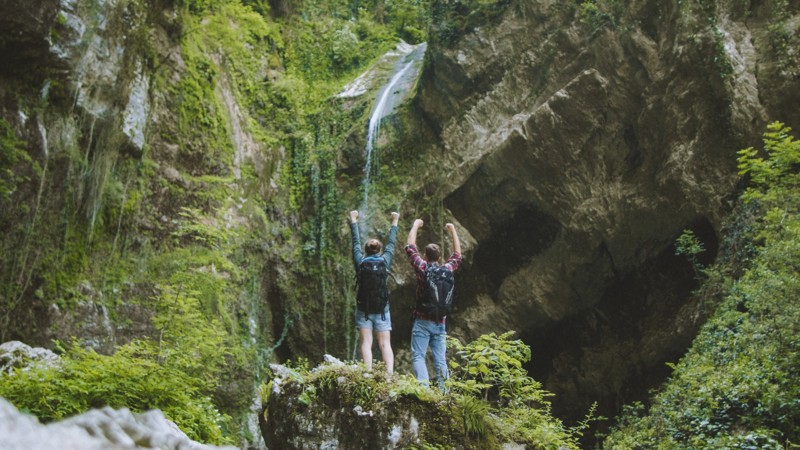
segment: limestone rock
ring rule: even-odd
[[[274,364],[270,367],[273,374],[271,391],[259,417],[261,430],[268,449],[394,449],[407,448],[415,444],[441,442],[460,442],[469,448],[470,440],[452,418],[447,404],[424,401],[412,395],[396,395],[383,397],[372,406],[364,408],[356,398],[360,389],[366,389],[373,376],[385,376],[385,372],[363,372],[363,366],[347,365],[333,358],[326,358],[327,362],[313,369],[312,373],[326,372],[330,383],[313,382],[309,384],[294,370],[282,365]]]
[[[41,364],[47,366],[54,366],[59,364],[60,358],[54,353],[48,349],[31,347],[19,341],[9,341],[0,345],[0,374],[5,373],[9,373],[15,368],[24,368],[34,364]]]
[[[57,448],[61,450],[117,450],[150,449],[173,450],[210,450],[218,448],[231,449],[235,447],[219,447],[202,444],[191,440],[172,422],[166,419],[161,411],[153,410],[140,414],[132,414],[129,410],[108,408],[98,409],[58,422],[45,425],[41,424],[34,417],[20,413],[16,408],[4,399],[0,398],[0,436],[3,436],[3,450],[41,450]]]

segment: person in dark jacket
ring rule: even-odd
[[[384,311],[376,313],[370,313],[357,307],[355,317],[356,326],[359,332],[360,344],[360,352],[365,365],[368,370],[372,370],[372,353],[373,331],[376,335],[379,349],[388,374],[392,376],[394,359],[390,338],[391,324],[390,309],[387,301]],[[367,239],[362,254],[358,225],[358,211],[350,211],[349,216],[352,241],[352,257],[357,275],[365,259],[382,259],[386,269],[390,269],[395,249],[395,244],[398,228],[399,213],[391,212],[391,225],[385,250],[381,253],[383,247],[380,241],[376,239]]]

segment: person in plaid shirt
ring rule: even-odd
[[[423,225],[422,219],[416,219],[413,223],[407,239],[406,253],[416,273],[417,283],[415,298],[414,321],[412,327],[411,345],[413,368],[417,379],[426,385],[430,384],[426,361],[427,348],[430,347],[436,372],[437,383],[440,389],[444,390],[444,380],[449,379],[449,374],[446,361],[446,317],[438,319],[426,315],[420,307],[426,293],[426,278],[429,265],[439,265],[442,249],[436,244],[430,243],[425,247],[424,258],[420,256],[416,244],[417,232]],[[456,271],[462,259],[460,243],[455,227],[452,223],[447,223],[445,227],[449,234],[453,245],[453,252],[444,265],[448,269],[452,272]]]

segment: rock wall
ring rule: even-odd
[[[720,229],[737,188],[736,150],[757,145],[768,121],[779,120],[797,128],[800,118],[796,105],[800,84],[796,59],[776,53],[769,26],[779,21],[796,36],[798,2],[782,6],[776,2],[598,2],[596,11],[549,1],[512,1],[495,23],[467,29],[455,42],[432,39],[416,105],[420,123],[426,123],[441,142],[427,150],[438,162],[428,165],[420,179],[434,180],[425,189],[442,192],[443,204],[465,235],[466,261],[457,279],[457,307],[449,323],[451,333],[469,339],[490,331],[518,330],[533,347],[532,371],[563,399],[554,403],[579,418],[593,400],[600,400],[602,413],[644,393],[647,385],[665,374],[663,362],[676,358],[692,337],[702,317],[689,299],[696,282],[688,261],[674,256],[674,240],[685,229],[692,229],[706,245],[705,262],[713,260],[719,244]]]
[[[71,227],[85,226],[91,229],[101,220],[104,191],[114,169],[141,158],[145,145],[145,128],[151,117],[150,77],[144,68],[146,56],[138,51],[150,24],[145,2],[123,3],[112,0],[90,4],[66,0],[62,1],[5,2],[1,5],[3,37],[0,46],[0,117],[8,124],[16,137],[25,143],[33,169],[19,165],[15,168],[28,183],[19,185],[13,197],[14,204],[4,209],[0,223],[6,231],[2,244],[6,257],[3,262],[4,284],[13,286],[4,291],[2,337],[24,338],[28,342],[46,345],[51,339],[75,336],[94,342],[95,348],[109,352],[118,338],[108,326],[108,312],[103,305],[102,293],[87,282],[65,288],[74,290],[76,297],[87,298],[75,312],[60,308],[29,292],[49,274],[37,273],[37,265],[48,258],[43,250],[54,243],[69,239]],[[127,341],[123,333],[117,333],[121,341]],[[57,267],[70,265],[62,259]]]

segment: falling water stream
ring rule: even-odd
[[[365,237],[368,220],[369,196],[373,159],[373,152],[377,146],[378,135],[382,118],[389,114],[405,97],[409,93],[421,70],[422,61],[427,47],[426,43],[412,46],[403,42],[397,46],[397,50],[384,55],[384,60],[396,59],[394,63],[392,75],[388,83],[380,90],[369,120],[366,139],[364,175],[362,180],[363,198],[359,208],[360,220],[360,234]],[[343,97],[353,97],[361,95],[367,91],[366,85],[377,76],[374,68],[359,77],[338,96]],[[351,358],[356,360],[357,344],[357,336],[347,336],[347,346],[352,354]],[[355,308],[354,304],[350,307]]]
[[[362,182],[363,198],[359,211],[362,217],[367,217],[373,157],[373,151],[376,146],[381,119],[389,113],[404,97],[410,89],[420,70],[421,62],[426,49],[426,43],[415,46],[410,46],[406,44],[397,46],[402,55],[395,65],[392,78],[382,89],[369,120],[366,139],[364,177]],[[365,224],[366,220],[360,223]]]

